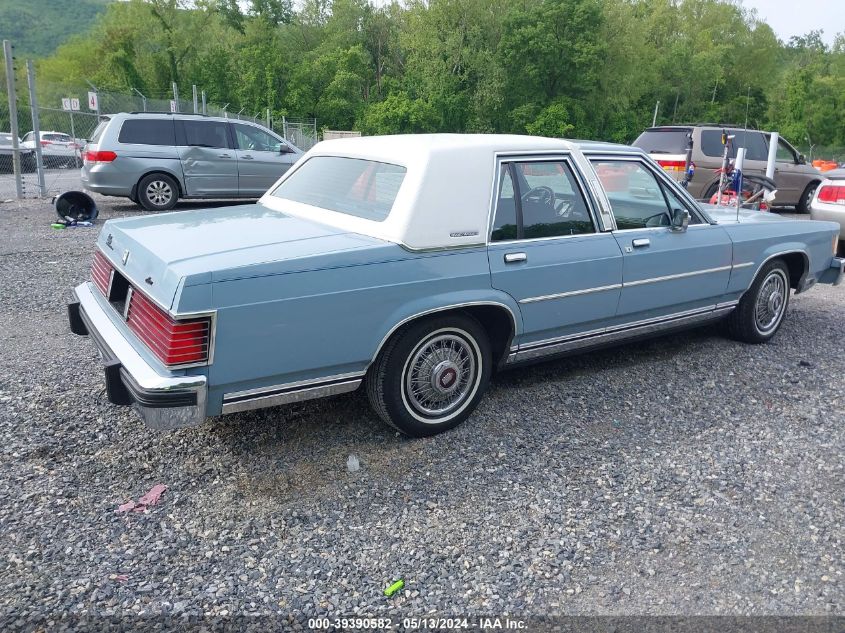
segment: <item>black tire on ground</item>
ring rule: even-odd
[[[796,211],[799,213],[810,213],[810,205],[816,189],[820,183],[812,183],[807,186],[802,194],[796,207]]]
[[[453,428],[465,420],[476,407],[488,385],[492,372],[492,352],[487,333],[478,321],[468,316],[455,314],[427,318],[405,327],[391,337],[369,370],[366,380],[366,391],[372,408],[387,423],[406,435],[413,437],[431,436]]]
[[[165,174],[155,173],[143,177],[138,183],[136,195],[139,203],[146,209],[152,211],[164,211],[172,209],[178,201],[179,190],[176,181],[171,177]]]
[[[747,343],[756,344],[766,342],[774,336],[782,324],[788,307],[790,292],[790,277],[788,269],[784,261],[776,258],[764,265],[734,311],[727,318],[728,331],[733,338]]]

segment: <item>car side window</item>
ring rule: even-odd
[[[185,120],[183,124],[186,142],[187,146],[193,146],[213,148],[229,148],[227,122],[205,121],[189,121]]]
[[[496,241],[519,239],[531,239],[593,233],[595,229],[585,200],[569,163],[563,160],[550,161],[523,161],[503,164],[496,207],[496,213],[491,240]]]
[[[788,147],[783,139],[779,138],[776,155],[776,161],[782,162],[797,163],[796,157],[791,148]]]
[[[257,128],[248,125],[238,124],[234,124],[235,134],[238,149],[242,150],[265,151],[279,152],[282,144],[280,140]]]
[[[605,159],[599,159],[592,162],[609,200],[618,229],[623,230],[667,226],[671,225],[671,212],[662,187],[655,176],[638,161],[632,161]]]

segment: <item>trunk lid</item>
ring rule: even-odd
[[[99,248],[122,275],[161,305],[170,308],[183,278],[186,285],[208,283],[225,271],[253,265],[284,260],[295,260],[312,256],[358,249],[385,244],[379,240],[287,215],[258,204],[253,204],[153,215],[107,221],[98,239]]]

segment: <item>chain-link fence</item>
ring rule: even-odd
[[[311,149],[318,141],[318,137],[316,123],[316,119],[289,119],[284,117],[279,121],[272,121],[272,129],[294,145],[304,151]]]

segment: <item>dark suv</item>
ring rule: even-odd
[[[731,141],[730,159],[736,158],[736,148],[745,147],[746,153],[743,172],[757,175],[765,175],[769,150],[770,132],[743,129],[735,126],[713,125],[696,125],[663,126],[648,128],[632,144],[644,150],[677,180],[683,180],[686,152],[690,137],[692,141],[692,161],[695,165],[695,173],[688,186],[690,193],[698,199],[709,200],[718,189],[719,175],[716,171],[721,167],[724,148],[721,141],[723,131],[736,137]],[[806,163],[805,158],[781,136],[778,141],[774,179],[778,187],[774,206],[794,206],[801,213],[807,213],[815,190],[823,178],[819,171]]]

